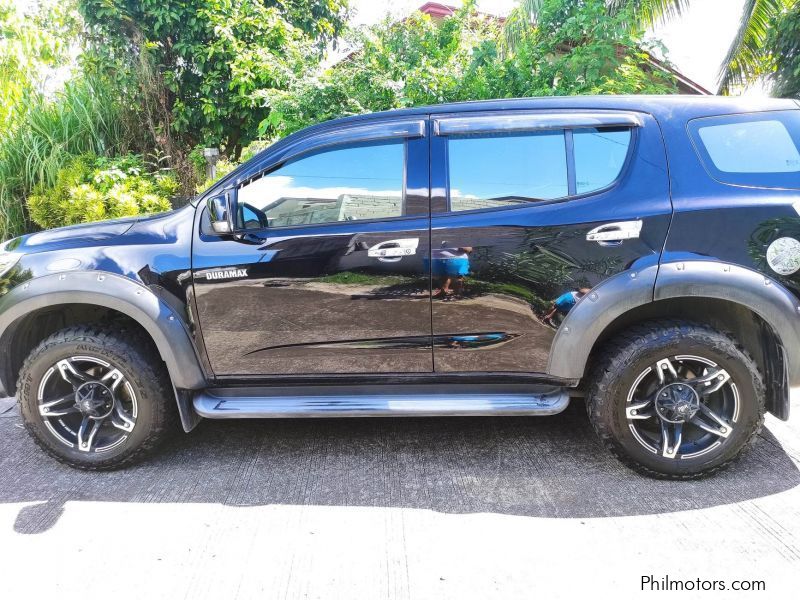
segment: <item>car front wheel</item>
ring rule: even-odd
[[[170,385],[162,363],[152,360],[153,352],[146,341],[132,332],[96,327],[73,327],[58,332],[43,341],[32,351],[21,370],[18,391],[18,399],[27,429],[42,449],[60,461],[76,468],[95,470],[119,468],[131,464],[157,445],[174,427],[174,400],[170,399]]]
[[[635,326],[605,346],[589,381],[588,410],[593,426],[608,449],[630,467],[649,476],[673,479],[692,479],[718,471],[736,459],[757,437],[764,419],[764,385],[757,366],[751,357],[729,336],[704,325],[684,322],[654,322]]]

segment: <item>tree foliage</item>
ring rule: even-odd
[[[358,49],[342,61],[322,72],[296,79],[287,90],[270,90],[267,94],[274,108],[267,122],[284,134],[333,117],[372,111],[443,102],[526,96],[604,93],[663,93],[675,91],[674,83],[666,73],[652,69],[643,47],[642,32],[631,28],[631,11],[623,7],[610,15],[603,0],[537,0],[537,19],[521,30],[514,48],[507,47],[502,23],[477,12],[473,1],[439,24],[418,12],[401,22],[386,21],[375,27],[360,30],[351,34],[351,41]]]
[[[773,71],[772,78],[774,84],[773,93],[778,96],[800,98],[800,1],[796,1],[782,13],[769,33],[766,44],[766,50],[771,58]]]
[[[85,68],[116,80],[120,86],[141,98],[142,115],[158,144],[172,152],[181,152],[198,144],[223,147],[228,153],[235,154],[255,136],[259,124],[270,112],[264,101],[265,90],[284,88],[319,56],[323,46],[341,31],[346,17],[346,2],[341,0],[78,0],[86,25],[89,48],[84,58]]]
[[[77,23],[71,2],[57,2],[53,0],[44,0],[24,12],[14,0],[0,0],[0,129],[5,130],[24,112],[26,98],[41,92],[46,80],[52,69],[62,66],[69,61],[69,44],[76,34]]]
[[[738,29],[723,63],[719,76],[721,92],[730,92],[734,89],[754,82],[769,72],[771,66],[769,53],[766,49],[767,39],[782,12],[792,4],[795,0],[746,0]],[[780,61],[783,57],[775,57]]]

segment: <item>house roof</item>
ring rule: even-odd
[[[427,2],[419,7],[418,11],[431,16],[432,17],[439,17],[443,18],[452,15],[457,10],[456,7],[435,2]]]

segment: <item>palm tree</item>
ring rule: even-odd
[[[794,4],[796,0],[745,0],[739,27],[721,67],[719,77],[719,90],[723,93],[729,92],[732,88],[752,82],[761,75],[765,64],[764,46],[770,25],[783,11]],[[678,16],[689,7],[692,0],[606,0],[609,12],[614,13],[626,8],[630,9],[637,25],[648,27]],[[519,0],[518,6],[508,20],[507,37],[509,45],[513,48],[520,35],[520,22],[535,23],[538,14],[542,7],[544,0]]]

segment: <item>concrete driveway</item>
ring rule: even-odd
[[[203,422],[191,435],[179,435],[148,463],[120,472],[92,475],[63,467],[43,455],[28,437],[11,402],[0,400],[0,541],[0,598],[177,598],[472,599],[636,598],[672,596],[641,589],[641,576],[679,580],[764,581],[765,592],[672,592],[679,598],[788,598],[800,588],[800,405],[789,424],[770,418],[757,446],[734,468],[714,478],[692,483],[659,482],[637,476],[608,456],[595,440],[583,412],[575,408],[551,418],[372,419],[239,422]]]

